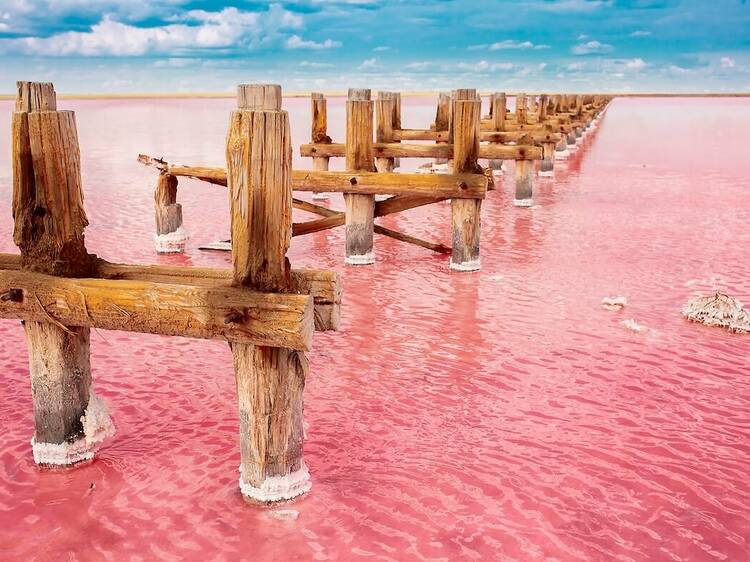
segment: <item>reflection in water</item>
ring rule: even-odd
[[[512,207],[512,164],[483,204],[482,271],[468,275],[448,271],[448,258],[377,235],[377,263],[369,267],[343,266],[343,228],[295,239],[289,257],[296,267],[330,267],[342,272],[345,291],[341,333],[316,334],[305,395],[306,459],[314,479],[313,492],[295,503],[268,511],[245,505],[237,489],[237,419],[231,356],[225,343],[99,331],[92,332],[92,363],[98,391],[108,402],[119,433],[94,462],[73,471],[42,471],[34,467],[28,442],[33,424],[23,332],[16,321],[2,321],[0,427],[0,546],[6,559],[60,559],[77,549],[79,558],[233,560],[327,559],[674,560],[747,560],[750,531],[749,338],[686,322],[678,311],[694,292],[718,288],[750,303],[750,199],[744,170],[750,114],[749,100],[615,100],[596,132],[556,172],[554,181],[537,179],[533,210]],[[186,256],[158,256],[152,252],[154,172],[135,163],[139,151],[190,164],[221,165],[231,100],[61,101],[61,107],[77,110],[83,159],[89,248],[110,260],[229,267],[228,254],[199,252],[198,244],[228,237],[226,189],[181,179],[179,196],[191,236]],[[382,223],[431,240],[449,242],[450,206],[447,202],[386,218]],[[12,251],[8,134],[0,138],[0,247]],[[288,99],[295,145],[309,140],[309,101]],[[405,127],[426,126],[434,114],[433,99],[405,99]],[[330,101],[331,137],[343,139],[343,101]],[[599,303],[605,295],[625,295],[629,303],[621,313],[604,310]],[[0,103],[0,130],[9,131],[11,102]],[[650,328],[636,335],[619,324],[628,317]],[[717,122],[722,124],[723,143],[711,143]],[[311,166],[295,155],[295,167]]]

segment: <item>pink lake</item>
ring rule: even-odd
[[[750,161],[747,154],[750,108],[749,99],[616,99],[578,152],[556,168],[555,179],[536,179],[534,209],[514,208],[511,173],[483,201],[480,273],[450,273],[447,257],[376,236],[376,265],[345,267],[343,228],[294,239],[289,258],[296,267],[332,268],[342,273],[344,292],[342,331],[316,334],[305,393],[306,461],[313,478],[313,490],[302,499],[270,509],[245,504],[238,490],[238,421],[231,356],[226,343],[92,330],[92,365],[96,389],[108,404],[118,432],[91,464],[66,471],[41,470],[34,465],[29,444],[33,420],[25,341],[19,322],[0,320],[0,370],[0,551],[4,560],[420,560],[684,561],[750,559],[750,337],[689,323],[680,316],[680,306],[698,292],[724,291],[750,304]],[[153,171],[135,162],[139,151],[188,164],[222,165],[231,100],[59,101],[59,106],[77,112],[87,209],[89,250],[113,261],[230,267],[229,254],[200,252],[199,244],[229,237],[226,189],[181,179],[179,197],[191,238],[184,256],[157,256],[153,250]],[[388,218],[382,223],[428,239],[449,243],[450,206],[446,202]],[[0,248],[13,252],[9,152],[11,102],[0,102]],[[426,127],[435,112],[433,98],[407,98],[403,110],[404,127]],[[288,98],[295,146],[309,138],[309,101]],[[343,105],[330,101],[331,137],[343,138]],[[629,303],[621,313],[603,309],[602,297],[624,295]],[[631,317],[649,329],[635,334],[620,324]],[[312,167],[296,155],[295,168]]]

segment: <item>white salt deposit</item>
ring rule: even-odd
[[[621,325],[630,330],[637,333],[641,333],[646,331],[647,329],[645,325],[639,324],[636,320],[632,319],[622,320]]]
[[[155,235],[154,238],[156,251],[159,253],[179,253],[184,251],[186,242],[190,238],[187,232],[181,225],[177,230],[171,233],[160,235]]]
[[[694,298],[684,305],[681,312],[687,319],[708,325],[726,328],[731,332],[750,333],[750,313],[745,309],[740,301],[724,293],[718,292],[711,295],[705,295]]]
[[[83,426],[84,436],[71,443],[67,442],[59,443],[38,443],[33,436],[31,442],[34,460],[37,464],[66,466],[92,459],[99,445],[106,439],[114,435],[115,429],[106,406],[102,400],[90,388],[89,403],[81,419]]]
[[[618,296],[616,297],[604,297],[601,302],[603,307],[608,310],[621,310],[627,303],[627,299],[623,296]]]
[[[307,492],[311,489],[311,481],[308,469],[303,462],[300,469],[288,475],[267,477],[259,488],[243,481],[242,466],[240,466],[240,474],[239,483],[240,489],[243,495],[257,502],[273,502],[291,499]]]

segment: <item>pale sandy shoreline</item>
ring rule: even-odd
[[[58,93],[58,99],[80,100],[135,99],[230,99],[237,95],[233,92],[227,92],[219,93],[215,92],[195,93],[163,92],[165,93],[97,93],[93,94],[79,93]],[[602,93],[601,95],[617,97],[625,97],[644,98],[648,97],[679,98],[717,98],[750,97],[750,92],[718,93],[677,93],[653,92],[651,93]],[[419,91],[415,92],[402,92],[402,97],[432,97],[437,96],[438,92]],[[290,92],[283,95],[288,98],[304,98],[310,96],[310,92]],[[346,92],[340,91],[323,92],[326,97],[346,97]],[[0,100],[13,100],[17,96],[13,94],[0,94]],[[537,93],[526,91],[525,95],[537,95],[550,92],[541,92]],[[483,95],[490,95],[491,91],[479,91]],[[510,96],[517,95],[512,92],[506,92]]]

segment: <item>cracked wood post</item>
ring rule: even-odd
[[[491,94],[490,103],[490,112],[492,120],[492,130],[499,132],[503,131],[505,127],[505,123],[507,106],[507,101],[506,94],[503,92]],[[493,170],[501,170],[503,161],[501,160],[489,160],[489,167]]]
[[[12,119],[12,139],[14,240],[20,249],[22,269],[58,276],[83,277],[90,275],[94,263],[85,248],[84,229],[88,223],[83,206],[79,148],[74,112],[57,110],[53,85],[19,81],[16,109]],[[28,348],[35,426],[32,448],[35,462],[42,465],[72,465],[92,458],[99,444],[114,432],[106,408],[93,392],[90,367],[89,328],[64,326],[50,317],[50,322],[28,321],[24,323]],[[37,298],[39,308],[46,305]]]
[[[178,181],[176,177],[166,172],[161,172],[158,178],[154,196],[155,200],[155,215],[156,223],[155,248],[158,253],[183,253],[188,236],[183,226],[182,205],[176,202]]]
[[[396,101],[395,94],[391,92],[379,92],[378,97],[375,103],[376,125],[376,142],[383,143],[387,143],[394,142],[394,126],[396,106]],[[393,172],[394,168],[394,158],[379,157],[375,159],[375,165],[378,172]],[[390,196],[387,194],[378,194],[374,196],[376,202],[385,200]]]
[[[311,93],[311,110],[312,114],[311,137],[313,143],[331,143],[331,139],[327,134],[327,101],[322,93]],[[329,157],[313,157],[313,171],[328,171],[329,167]],[[312,194],[312,199],[317,200],[324,200],[329,199],[329,194],[324,192],[316,192]]]
[[[522,125],[527,124],[528,111],[527,106],[527,99],[525,94],[520,94],[516,96],[516,108],[517,124]]]
[[[444,92],[439,92],[435,120],[435,131],[445,131],[449,130],[450,122],[450,116],[451,98],[450,93]],[[442,158],[434,158],[434,164],[444,164],[448,163],[448,159]],[[446,143],[447,141],[436,140],[436,144]]]
[[[370,99],[370,89],[350,89],[346,106],[347,115],[346,128],[346,171],[375,171],[373,152],[373,103]],[[374,235],[374,215],[375,201],[373,195],[346,193],[344,197],[346,205],[346,263],[353,265],[365,265],[374,263],[373,239]]]
[[[539,98],[538,123],[542,125],[547,118],[548,108],[548,96],[545,94],[541,94]]]
[[[477,161],[479,152],[480,140],[481,103],[474,93],[456,91],[457,95],[466,99],[454,99],[451,123],[452,139],[454,145],[453,164],[453,173],[483,173]],[[450,268],[459,271],[477,271],[480,267],[481,199],[451,199],[452,221],[452,250]]]
[[[246,91],[245,100],[253,100],[232,113],[226,148],[228,187],[231,211],[233,283],[264,292],[286,292],[290,290],[290,265],[286,257],[292,234],[291,140],[288,113],[281,110],[280,87],[243,86]],[[247,501],[266,503],[287,500],[307,492],[312,485],[303,458],[303,392],[308,366],[304,353],[290,349],[235,343],[232,348],[239,406],[241,459],[239,487]]]

